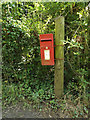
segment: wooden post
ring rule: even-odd
[[[64,40],[64,18],[65,17],[61,16],[55,19],[55,57],[56,61],[55,68],[55,76],[54,80],[55,78],[54,83],[54,90],[56,97],[60,97],[59,98],[61,97],[63,93],[64,83],[64,50],[63,41],[61,40]]]

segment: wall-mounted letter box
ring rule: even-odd
[[[54,47],[53,34],[42,34],[39,36],[40,40],[40,45],[41,59],[42,65],[54,65]]]

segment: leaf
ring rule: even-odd
[[[87,114],[88,114],[88,110],[84,105],[84,109]]]

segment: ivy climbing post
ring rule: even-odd
[[[62,16],[60,16],[56,18],[55,21],[55,57],[56,61],[55,66],[55,70],[54,85],[54,90],[56,97],[60,97],[59,98],[62,96],[64,87],[64,46],[63,42],[64,38],[64,17]]]

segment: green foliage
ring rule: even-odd
[[[83,109],[84,110],[80,111],[81,108],[76,107],[74,111],[69,111],[74,117],[79,117],[81,114],[81,117],[88,113],[87,107],[88,95],[89,82],[88,73],[88,53],[89,49],[88,44],[88,31],[87,27],[88,23],[88,15],[89,13],[86,7],[87,7],[88,3],[62,2],[63,3],[57,2],[47,2],[41,3],[23,2],[16,3],[18,2],[11,2],[13,3],[8,2],[2,4],[2,54],[3,64],[2,68],[3,68],[2,72],[3,82],[3,97],[4,105],[10,104],[19,101],[24,101],[27,106],[26,99],[30,105],[30,103],[37,107],[41,103],[47,103],[47,106],[51,108],[56,110],[60,108],[65,111],[68,111],[67,107],[67,102],[68,96],[66,99],[62,98],[60,102],[55,99],[54,90],[54,66],[42,66],[41,64],[40,53],[39,34],[48,33],[53,33],[55,40],[55,21],[54,23],[55,18],[61,15],[65,16],[65,40],[63,41],[65,45],[65,71],[64,69],[65,77],[65,87],[64,92],[69,96],[68,92],[73,95],[71,102],[77,103],[77,99],[84,102]],[[66,97],[66,95],[63,96]]]

